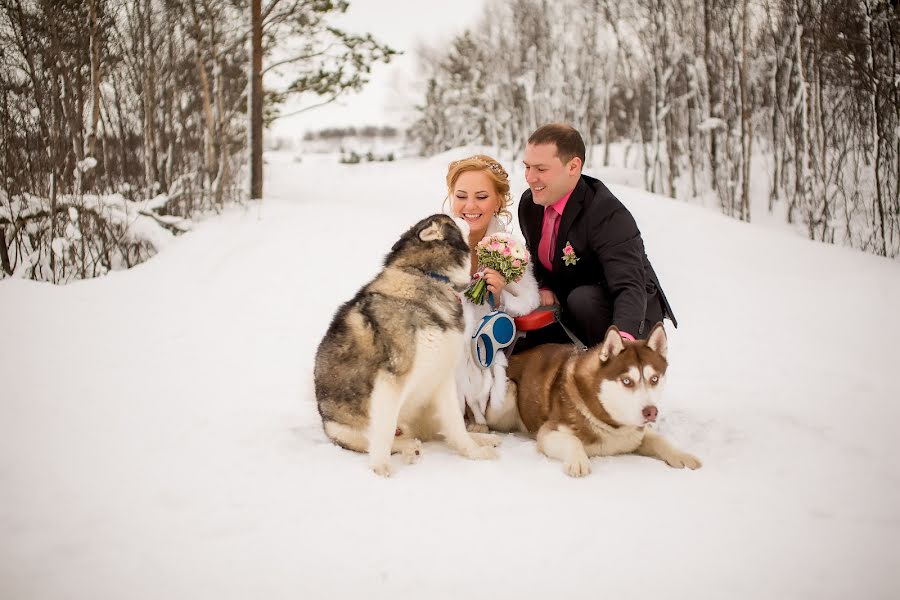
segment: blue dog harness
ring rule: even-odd
[[[499,351],[509,346],[515,338],[516,330],[513,318],[503,311],[495,310],[488,313],[483,317],[472,338],[473,342],[472,347],[473,357],[484,369],[492,365]]]

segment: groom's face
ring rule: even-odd
[[[532,196],[535,203],[542,206],[551,206],[574,188],[580,175],[580,159],[576,157],[564,164],[558,155],[556,143],[546,144],[530,144],[526,147],[523,161],[525,166],[525,179],[532,192]]]

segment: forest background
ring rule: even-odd
[[[381,125],[402,135],[404,153],[430,156],[459,146],[490,146],[503,161],[517,162],[531,130],[548,121],[568,121],[582,132],[589,148],[588,163],[638,168],[646,190],[715,207],[733,218],[749,221],[761,215],[753,194],[766,196],[762,209],[814,239],[892,258],[900,256],[900,17],[895,0],[591,0],[497,0],[485,3],[479,20],[449,41],[416,49],[418,83],[405,91],[416,107],[403,123]],[[352,33],[333,24],[350,4],[318,0],[86,0],[0,0],[0,274],[64,283],[135,265],[159,251],[167,239],[230,203],[262,198],[263,134],[289,103],[310,111],[365,87],[376,64],[392,61],[398,52],[367,33]]]

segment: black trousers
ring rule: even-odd
[[[591,347],[602,342],[608,329],[612,323],[612,305],[604,288],[599,285],[585,285],[573,289],[565,299],[561,299],[562,309],[562,321],[586,346]],[[513,353],[517,354],[535,346],[546,343],[573,343],[559,324],[555,323],[539,330],[529,332],[525,337],[516,343]],[[634,332],[628,331],[637,339],[646,339],[655,323],[663,320],[662,306],[655,292],[647,298],[647,307],[641,331]]]

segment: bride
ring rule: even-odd
[[[539,306],[540,296],[530,261],[524,274],[518,281],[507,283],[501,274],[490,268],[482,270],[494,307],[486,300],[484,304],[478,305],[461,295],[466,328],[464,337],[466,346],[456,377],[461,410],[465,412],[471,430],[487,431],[485,415],[489,403],[502,404],[506,391],[506,355],[498,351],[491,365],[485,369],[473,356],[471,341],[477,327],[487,313],[496,308],[514,317],[529,313]],[[509,176],[497,160],[485,155],[476,155],[471,157],[455,161],[449,165],[446,180],[452,214],[468,223],[472,274],[479,270],[475,248],[480,240],[492,234],[506,231],[511,219],[508,207],[511,202]],[[524,241],[519,240],[520,244],[525,247]]]

